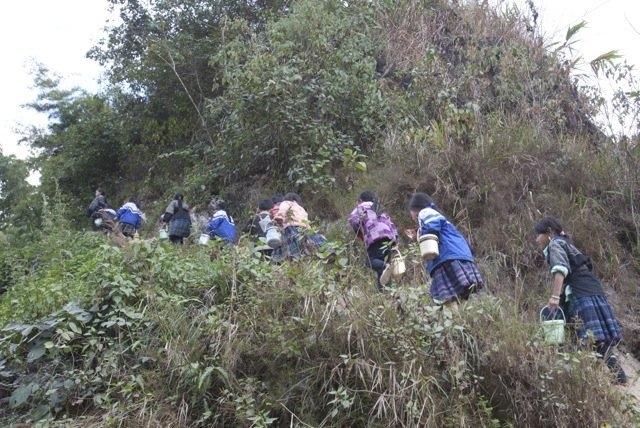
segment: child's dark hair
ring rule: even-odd
[[[297,194],[292,192],[288,192],[290,193],[285,194],[284,199],[285,201],[289,201],[299,203],[297,204],[302,204],[302,200],[300,196]]]
[[[554,217],[548,216],[537,222],[534,227],[534,231],[538,234],[544,234],[552,232],[557,235],[566,235],[560,222]]]
[[[284,197],[282,195],[278,194],[275,194],[271,199],[274,205],[280,203],[284,201]]]
[[[368,190],[367,191],[363,191],[359,196],[359,200],[363,202],[377,202],[377,196],[375,192]]]
[[[267,211],[274,207],[274,203],[272,199],[264,199],[260,201],[258,206],[261,211]]]
[[[227,203],[223,200],[219,200],[221,201],[217,201],[217,202],[215,205],[216,209],[219,210],[226,210],[227,208]]]
[[[432,198],[428,194],[419,192],[414,194],[413,194],[410,200],[409,205],[410,210],[418,211],[428,207],[433,207],[434,205]]]
[[[106,195],[105,191],[101,188],[97,188],[96,191],[99,195],[106,196]]]
[[[177,193],[174,195],[174,199],[180,201],[184,200],[183,199],[183,195],[181,193]]]

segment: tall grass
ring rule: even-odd
[[[411,426],[493,426],[504,423],[520,426],[558,426],[593,425],[633,418],[623,395],[611,388],[610,376],[593,355],[568,347],[560,350],[543,346],[534,319],[526,320],[502,300],[485,295],[467,304],[458,315],[431,306],[423,284],[411,282],[386,295],[375,293],[371,278],[364,277],[359,269],[349,271],[326,265],[322,260],[299,265],[226,268],[232,289],[227,300],[214,305],[193,302],[181,310],[165,307],[152,310],[158,329],[149,346],[156,352],[160,370],[147,373],[153,379],[170,379],[166,387],[167,399],[190,416],[185,421],[224,426],[260,424],[270,421],[278,425],[303,424],[311,426],[378,425]],[[233,281],[248,271],[254,276],[251,282]]]

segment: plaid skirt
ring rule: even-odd
[[[137,230],[136,229],[133,225],[126,223],[119,223],[119,228],[121,233],[125,236],[130,237],[134,237],[135,234]]]
[[[470,294],[483,288],[484,284],[482,277],[475,263],[473,262],[461,260],[451,260],[445,262],[433,271],[430,289],[430,293],[433,299],[442,302],[446,302],[455,299],[460,299],[467,300]]]
[[[312,234],[306,236],[306,248],[307,252],[311,253],[324,245],[327,241],[326,237],[321,234]]]
[[[606,297],[601,295],[596,295],[572,299],[569,303],[568,307],[567,314],[569,320],[577,320],[576,329],[578,337],[581,341],[586,341],[593,340],[597,343],[599,342],[616,345],[622,338],[622,331],[620,326],[615,317]]]
[[[317,249],[326,243],[326,238],[320,234],[307,234],[305,230],[297,226],[289,226],[284,229],[282,233],[282,246],[273,250],[271,257],[273,261],[292,260],[297,260],[301,258],[305,255],[311,254]]]
[[[188,218],[179,218],[177,219],[171,219],[169,223],[169,235],[171,236],[180,237],[184,238],[190,236],[191,222]]]

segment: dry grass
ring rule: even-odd
[[[362,276],[362,269],[352,266],[343,271],[317,262],[273,268],[269,276],[277,280],[245,283],[232,302],[226,301],[210,307],[196,305],[186,312],[159,308],[157,340],[152,347],[164,350],[159,372],[146,374],[160,380],[153,389],[186,411],[185,426],[192,426],[207,408],[213,412],[207,423],[218,426],[243,425],[261,413],[277,419],[277,425],[332,426],[376,425],[395,426],[495,426],[496,420],[521,426],[573,426],[576,421],[589,426],[610,421],[628,421],[633,415],[625,410],[623,397],[610,387],[609,377],[596,360],[569,347],[560,353],[539,343],[535,320],[528,320],[510,304],[487,296],[472,300],[458,315],[430,306],[420,271],[407,278],[393,294],[375,294],[371,278]],[[621,411],[612,415],[606,410],[613,406]]]

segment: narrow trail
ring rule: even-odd
[[[640,405],[640,362],[632,354],[625,352],[619,352],[618,355],[619,360],[628,377],[628,381],[627,385],[619,387],[635,397]]]

